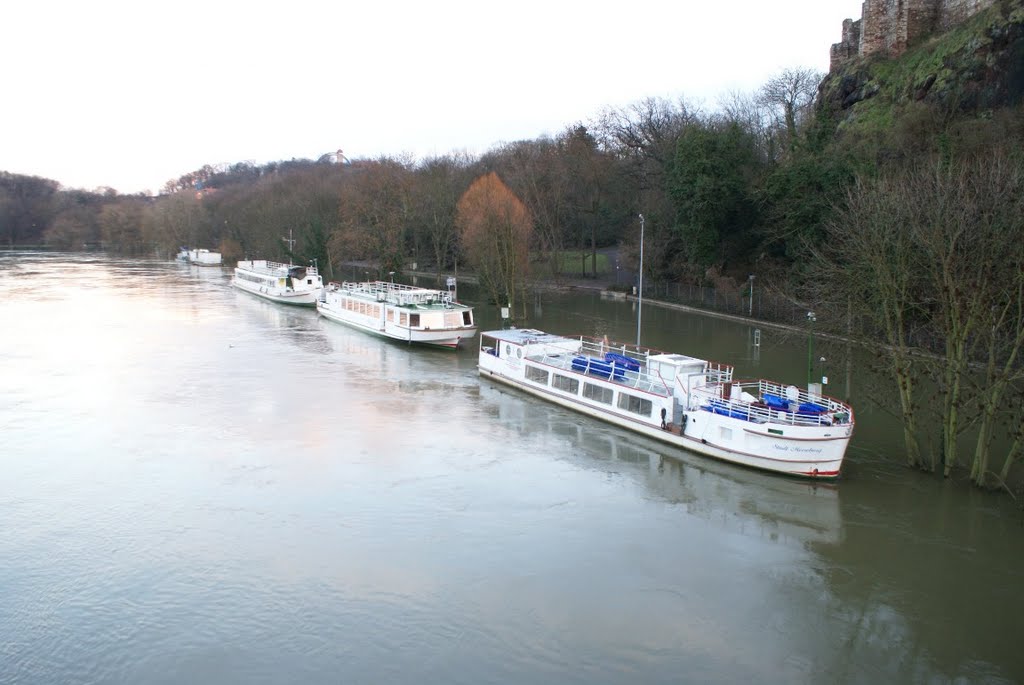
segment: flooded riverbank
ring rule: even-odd
[[[6,380],[0,403],[0,670],[2,682],[279,682],[620,683],[1021,682],[1024,672],[1016,637],[1024,556],[1020,517],[1011,501],[908,472],[899,465],[899,437],[854,372],[848,381],[859,424],[840,482],[827,487],[756,473],[664,447],[478,378],[475,346],[452,353],[391,343],[318,318],[315,311],[274,305],[231,288],[225,271],[91,255],[8,253],[0,254],[0,376]],[[674,310],[644,308],[645,342],[655,347],[734,362],[740,374],[801,380],[807,362],[801,342],[767,333],[754,350],[748,325]],[[543,294],[527,304],[531,324],[541,329],[630,340],[636,332],[631,304],[575,292]],[[477,305],[481,328],[500,326],[496,313],[460,285],[460,298]]]

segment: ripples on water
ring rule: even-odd
[[[454,353],[396,345],[230,289],[227,271],[84,255],[0,253],[0,373],[5,385],[0,406],[0,683],[340,682],[522,683],[527,682],[930,682],[952,680],[1011,682],[1023,676],[1013,635],[996,616],[1020,617],[1020,534],[999,507],[970,508],[952,494],[949,509],[916,509],[926,498],[867,462],[837,488],[817,487],[682,455],[477,378],[474,347]],[[551,299],[540,327],[573,315],[609,318],[582,297]],[[984,589],[964,590],[976,577]],[[955,520],[942,527],[937,512]]]

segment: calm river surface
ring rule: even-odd
[[[477,378],[474,346],[452,353],[397,345],[231,289],[228,271],[88,255],[0,251],[0,683],[1012,683],[1024,681],[1024,528],[1012,501],[905,471],[894,426],[857,385],[860,373],[832,370],[831,394],[849,394],[857,411],[858,429],[839,485],[828,488],[752,472],[672,450]],[[645,305],[644,344],[736,363],[739,376],[766,376],[800,384],[806,376],[806,343],[764,329],[761,348],[752,348],[747,325]],[[528,304],[529,326],[634,341],[634,305],[586,293],[543,294]],[[482,306],[477,316],[485,329],[498,325],[494,312]]]

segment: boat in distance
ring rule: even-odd
[[[287,264],[264,260],[240,260],[235,269],[232,284],[240,289],[276,302],[305,306],[314,306],[322,286],[322,279],[316,267]]]
[[[222,266],[222,255],[218,252],[213,252],[207,249],[192,249],[187,251],[187,260],[189,264],[200,266],[214,266],[218,267]]]
[[[477,328],[473,316],[473,308],[457,301],[450,291],[424,288],[384,281],[331,283],[322,290],[316,303],[318,312],[327,319],[395,340],[455,349],[462,341],[474,337]]]
[[[218,252],[212,252],[207,249],[190,249],[182,246],[176,256],[176,261],[199,266],[222,266],[222,255]]]
[[[511,329],[481,332],[478,365],[479,374],[566,407],[672,445],[710,457],[761,470],[814,479],[837,479],[854,428],[853,408],[839,400],[767,380],[733,382],[733,367],[680,354],[664,353],[644,347],[549,334],[535,329]]]

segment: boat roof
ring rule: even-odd
[[[308,275],[318,275],[318,270],[315,266],[309,265],[301,265],[281,263],[269,260],[239,260],[237,264],[236,268],[245,271],[250,271],[273,275],[286,275],[293,269],[305,269]]]
[[[553,343],[565,341],[572,341],[579,342],[574,338],[568,338],[564,336],[546,333],[540,330],[527,328],[522,329],[516,328],[490,331],[481,333],[482,336],[486,336],[504,342],[508,342],[519,345],[542,343]]]
[[[426,288],[384,281],[346,282],[339,284],[334,283],[330,286],[350,296],[377,302],[384,302],[392,306],[409,309],[432,310],[471,309],[471,307],[454,300],[450,291]]]
[[[707,360],[682,354],[672,353],[666,353],[662,354],[650,355],[648,358],[649,361],[659,361],[668,362],[677,365],[687,363],[698,363],[702,364],[707,363]]]

